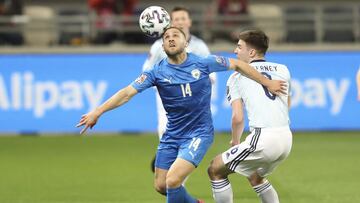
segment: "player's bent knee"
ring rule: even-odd
[[[169,175],[171,176],[167,176],[166,179],[166,187],[171,188],[176,188],[180,186],[180,184],[181,186],[183,181],[180,177],[173,175]]]
[[[221,168],[219,163],[218,162],[218,157],[217,157],[213,160],[212,160],[209,166],[207,171],[208,173],[208,175],[211,180],[216,180],[221,179],[225,176],[221,173]]]
[[[166,195],[166,185],[164,184],[155,183],[154,186],[155,190],[159,193],[163,195]]]
[[[256,173],[253,173],[250,177],[249,175],[248,180],[252,186],[256,186],[261,184],[266,180],[264,179],[266,178],[262,177],[255,172]]]
[[[207,170],[209,178],[212,179],[213,179],[214,175],[215,177],[216,171],[214,165],[213,166],[214,161],[213,159],[210,163],[210,165],[209,165]]]

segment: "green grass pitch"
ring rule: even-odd
[[[157,145],[157,137],[153,135],[101,136],[91,135],[86,137],[70,136],[0,136],[0,203],[134,203],[154,203],[165,202],[165,198],[155,192],[153,188],[153,175],[150,171],[150,163]],[[321,133],[294,133],[293,148],[289,158],[268,178],[278,191],[281,201],[285,203],[349,203],[360,202],[360,179],[358,175],[360,171],[360,132],[325,132]],[[192,174],[187,183],[187,189],[191,194],[208,202],[213,202],[206,169],[212,157],[228,148],[229,134],[218,134],[212,147],[198,169]],[[233,174],[230,178],[232,184],[235,198],[235,202],[258,203],[259,201],[244,177]]]

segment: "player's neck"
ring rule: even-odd
[[[190,32],[187,32],[186,35],[186,40],[188,43],[191,39],[191,35]]]
[[[173,56],[169,56],[168,58],[168,62],[171,64],[177,64],[175,65],[182,64],[187,58],[187,53],[184,51],[180,53]]]
[[[249,60],[249,64],[250,63],[254,61],[264,60],[266,59],[262,56],[256,56],[258,57],[254,57]]]

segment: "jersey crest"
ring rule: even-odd
[[[195,69],[191,71],[192,77],[198,80],[200,77],[200,73],[199,69]]]

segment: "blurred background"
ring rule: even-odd
[[[340,43],[353,44],[360,41],[359,14],[359,1],[319,0],[314,1],[306,0],[299,1],[291,0],[279,0],[270,2],[263,0],[203,0],[195,1],[185,0],[180,2],[160,0],[155,1],[141,0],[65,0],[61,1],[51,0],[2,0],[0,5],[1,23],[1,45],[10,45],[42,47],[65,45],[79,46],[84,45],[97,45],[118,43],[123,44],[145,44],[153,41],[139,33],[137,21],[139,15],[143,9],[150,5],[159,5],[170,11],[176,5],[187,6],[191,12],[194,24],[192,32],[212,44],[236,39],[236,31],[249,27],[259,27],[267,32],[275,45],[282,45],[290,43],[309,43],[318,45],[332,43]]]
[[[155,39],[145,37],[139,29],[138,18],[143,9],[152,5],[161,6],[170,12],[174,6],[185,6],[191,11],[193,23],[191,32],[205,41],[212,53],[235,58],[233,51],[237,42],[237,33],[248,28],[260,28],[270,36],[270,46],[266,59],[287,65],[292,75],[292,106],[290,111],[291,127],[294,131],[294,146],[291,156],[271,178],[284,202],[305,203],[360,202],[358,191],[360,181],[356,176],[360,163],[358,156],[360,137],[360,101],[356,84],[356,75],[360,66],[360,0],[196,0],[87,0],[0,0],[0,202],[18,203],[107,202],[165,202],[152,188],[152,174],[149,168],[151,158],[155,152],[158,139],[156,135],[157,121],[154,90],[150,89],[138,95],[123,107],[104,115],[88,137],[77,136],[79,131],[75,126],[82,115],[99,105],[118,90],[128,85],[141,74],[142,66]],[[197,171],[189,180],[190,191],[208,202],[212,201],[210,188],[206,175],[206,168],[212,157],[228,148],[231,111],[226,101],[225,92],[226,81],[230,73],[219,73],[213,104],[216,141]],[[233,181],[236,202],[258,202],[257,198],[244,179]]]
[[[260,28],[269,35],[271,44],[267,58],[268,60],[286,64],[292,73],[292,105],[291,116],[293,130],[360,130],[360,122],[357,118],[360,112],[360,104],[357,100],[357,93],[355,77],[360,64],[360,1],[304,1],[280,0],[271,2],[258,0],[249,1],[245,0],[182,1],[110,0],[65,0],[61,1],[49,0],[1,0],[0,5],[0,61],[0,133],[75,133],[74,125],[82,114],[94,108],[119,89],[129,84],[141,73],[142,65],[154,40],[141,33],[138,24],[138,18],[142,10],[151,5],[159,5],[170,11],[175,6],[186,6],[191,12],[193,21],[192,32],[206,41],[212,53],[233,57],[233,51],[237,42],[237,35],[240,31],[250,28]],[[156,132],[155,97],[152,90],[148,90],[138,96],[124,108],[104,118],[104,122],[95,128],[95,132]],[[229,73],[220,73],[214,106],[214,114],[215,126],[218,131],[229,131],[230,110],[225,99],[225,85]]]

